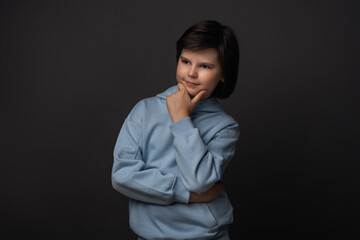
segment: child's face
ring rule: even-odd
[[[178,61],[176,76],[178,83],[183,83],[189,93],[192,97],[199,93],[200,91],[205,90],[208,92],[201,98],[203,99],[208,98],[212,93],[215,88],[220,81],[224,81],[220,64],[218,57],[218,53],[216,49],[210,48],[206,48],[208,49],[196,50],[183,49]]]

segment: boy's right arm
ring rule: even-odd
[[[176,202],[185,203],[185,204],[189,203],[190,193],[183,184],[180,178],[171,173],[167,174],[163,174],[159,170],[154,168],[150,169],[145,169],[145,164],[142,158],[139,144],[141,137],[141,126],[127,118],[124,123],[118,137],[114,151],[114,160],[112,172],[112,184],[115,190],[116,190],[128,197],[139,201],[161,205],[168,205]]]

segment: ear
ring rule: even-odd
[[[225,81],[224,77],[223,77],[219,80],[223,83],[225,82]]]

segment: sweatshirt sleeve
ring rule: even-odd
[[[157,168],[147,169],[145,168],[145,164],[142,158],[141,149],[139,143],[142,135],[141,126],[128,118],[125,121],[120,131],[114,150],[114,160],[112,172],[112,182],[113,188],[128,197],[139,201],[161,205],[168,205],[175,202],[188,203],[190,192],[185,187],[181,179],[173,174],[163,174]]]
[[[233,156],[235,152],[236,143],[238,139],[239,133],[238,124],[234,121],[233,121],[216,133],[210,142],[205,145],[198,129],[194,127],[190,117],[187,117],[174,123],[170,126],[174,139],[173,143],[176,154],[176,160],[181,172],[185,187],[191,192],[202,193],[209,189],[212,185],[221,180],[226,167]]]

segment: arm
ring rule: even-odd
[[[233,121],[229,121],[228,125],[215,134],[212,140],[206,146],[200,135],[199,130],[195,128],[189,116],[195,106],[204,94],[204,90],[200,92],[191,100],[186,88],[182,84],[178,84],[179,90],[167,98],[167,107],[170,115],[174,123],[172,124],[170,128],[174,137],[174,148],[176,152],[176,161],[181,171],[185,186],[190,192],[203,193],[216,183],[221,180],[224,171],[235,151],[236,142],[238,138],[239,132],[237,123]]]
[[[168,205],[175,202],[188,203],[190,194],[185,188],[180,178],[179,178],[172,174],[163,174],[157,169],[145,169],[145,165],[143,161],[139,144],[141,137],[141,126],[133,121],[128,117],[125,121],[119,134],[114,151],[114,160],[112,172],[112,184],[115,190],[116,190],[128,197],[139,201],[162,205]]]
[[[235,152],[235,148],[238,137],[238,126],[235,122],[220,130],[207,145],[203,142],[198,129],[194,127],[190,117],[186,117],[179,121],[172,124],[170,127],[174,137],[174,147],[176,156],[176,160],[182,174],[182,178],[187,189],[192,192],[203,193],[216,183],[220,181],[225,170],[228,164]]]

